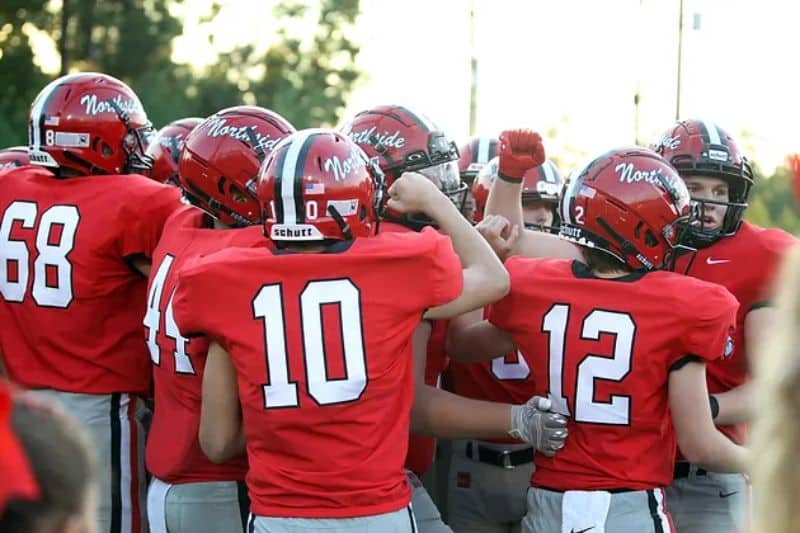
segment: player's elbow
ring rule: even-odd
[[[706,437],[698,432],[688,432],[691,434],[685,435],[678,435],[678,446],[685,459],[690,463],[698,465],[702,465],[713,464],[715,459],[715,452],[712,444],[714,440],[712,435]],[[712,426],[711,430],[716,431]]]
[[[217,464],[226,462],[238,454],[237,444],[237,439],[233,432],[229,432],[217,430],[210,430],[201,425],[199,433],[199,443],[203,452],[210,461]]]
[[[478,284],[482,305],[479,307],[484,307],[501,299],[507,295],[510,289],[510,279],[508,273],[499,261],[497,261],[499,268],[488,268],[481,274],[481,278]]]

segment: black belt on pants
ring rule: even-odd
[[[687,462],[677,462],[675,465],[673,479],[681,479],[689,477],[691,469],[691,464]],[[703,476],[707,475],[707,471],[701,468],[697,468],[695,474],[695,475],[699,476]]]
[[[525,448],[517,450],[499,450],[483,446],[479,444],[475,447],[477,450],[477,455],[473,447],[473,441],[468,441],[466,445],[465,454],[471,459],[488,464],[509,469],[513,468],[520,465],[531,463],[534,455],[532,447]]]

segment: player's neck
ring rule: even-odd
[[[596,278],[611,279],[618,278],[626,276],[632,273],[628,270],[623,269],[601,270],[593,269],[592,273]]]

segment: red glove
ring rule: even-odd
[[[504,130],[499,137],[499,177],[514,182],[520,182],[527,171],[544,163],[545,159],[545,151],[541,136],[529,129]]]

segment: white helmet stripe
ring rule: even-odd
[[[42,135],[41,126],[43,122],[42,117],[45,105],[49,100],[50,96],[55,88],[63,82],[65,78],[59,78],[49,83],[40,93],[31,110],[30,116],[31,124],[31,137],[29,140],[31,150],[41,150],[41,145]]]
[[[713,123],[708,121],[702,120],[703,124],[708,134],[710,144],[719,145],[723,144],[721,139],[719,133],[717,126]]]
[[[542,167],[546,183],[557,183],[557,181],[554,168],[554,164],[550,160],[546,160],[543,164]]]
[[[295,178],[296,170],[300,153],[308,138],[312,135],[318,133],[319,130],[306,130],[306,131],[296,134],[288,148],[281,170],[281,194],[280,201],[282,204],[283,220],[282,224],[291,225],[297,224],[297,218],[295,192]]]
[[[480,163],[484,163],[488,162],[489,158],[489,152],[491,141],[492,140],[486,137],[482,137],[478,139],[477,154],[476,162]]]

